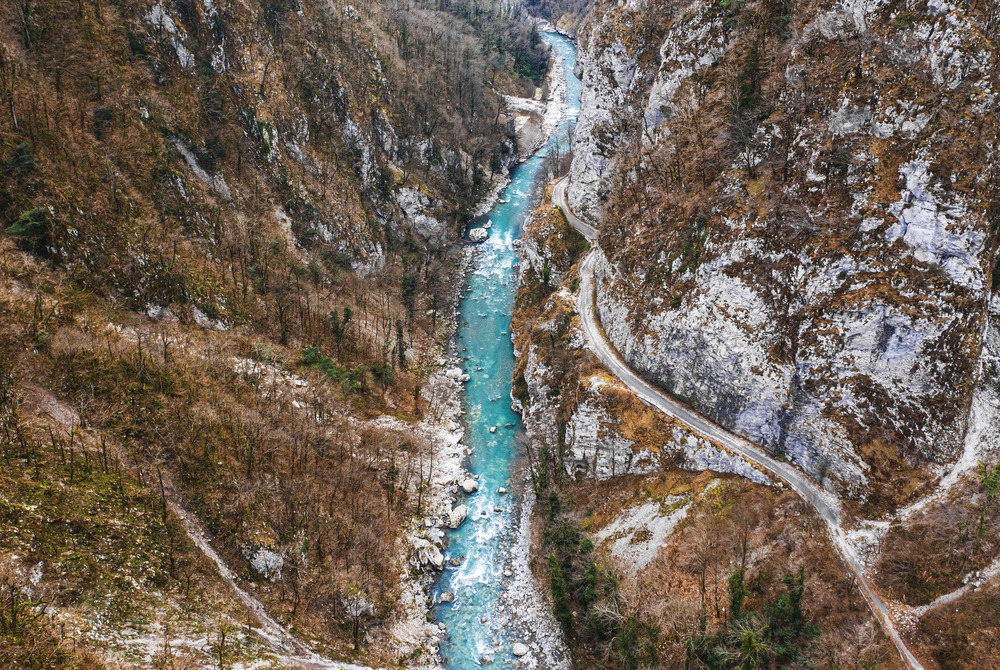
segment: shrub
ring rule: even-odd
[[[29,143],[25,142],[14,147],[9,156],[2,172],[3,175],[17,178],[27,174],[33,170],[39,161],[31,154]]]
[[[114,116],[112,111],[105,107],[96,107],[93,113],[94,133],[98,139],[103,139],[105,135],[110,128],[114,120]]]
[[[22,213],[14,223],[6,229],[7,233],[17,238],[21,247],[30,252],[46,255],[51,252],[51,246],[52,240],[50,219],[47,211],[40,208],[35,208]]]
[[[571,630],[572,620],[567,594],[566,585],[561,566],[555,554],[550,554],[547,558],[554,605],[554,613],[567,633]]]

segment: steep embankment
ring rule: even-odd
[[[597,5],[583,34],[584,101],[574,148],[570,203],[584,215],[602,219],[602,257],[597,261],[599,314],[609,338],[630,364],[725,426],[788,458],[828,485],[884,511],[911,497],[937,473],[936,467],[959,459],[976,385],[997,383],[981,359],[989,315],[998,228],[996,161],[997,129],[991,112],[997,101],[996,7],[973,3],[912,1],[867,3],[759,2],[660,2],[657,13],[629,5]]]
[[[1000,626],[986,602],[996,591],[1000,510],[990,492],[1000,445],[996,336],[997,128],[989,111],[997,102],[997,8],[973,2],[669,2],[596,5],[581,35],[582,111],[575,141],[569,201],[579,213],[600,223],[596,300],[603,332],[631,366],[684,404],[797,465],[843,499],[842,519],[849,543],[909,647],[926,667],[986,667],[995,657]],[[580,507],[567,509],[565,493],[588,487],[562,478],[612,478],[611,489],[631,490],[639,473],[650,498],[662,498],[665,490],[646,481],[677,466],[732,471],[733,462],[695,462],[705,447],[643,406],[582,351],[581,321],[569,296],[579,288],[571,233],[555,211],[542,208],[528,228],[517,319],[521,378],[516,386],[535,453],[547,457],[538,476],[552,490],[548,551],[559,548],[568,521],[585,531],[606,521],[587,518],[598,504],[614,517],[593,558],[624,570],[629,559],[614,558],[619,537],[675,539],[673,515],[682,487],[658,510],[588,495]],[[803,520],[774,519],[754,525],[755,531],[784,529],[760,546],[761,555],[791,551]],[[650,594],[636,611],[640,621],[678,622],[666,600]],[[712,514],[722,522],[757,499],[743,491]],[[586,556],[560,550],[561,570],[586,569]],[[691,621],[670,629],[693,644],[704,642]],[[743,562],[731,554],[720,558],[723,573],[733,575]],[[731,624],[709,614],[708,630],[723,636]],[[586,592],[568,588],[569,600],[580,606]],[[582,644],[600,642],[601,632],[589,629]],[[631,582],[651,594],[641,570]],[[860,652],[839,665],[867,663]],[[750,561],[749,576],[766,574]]]

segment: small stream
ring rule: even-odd
[[[532,187],[541,171],[544,158],[556,140],[552,140],[512,172],[511,181],[488,216],[493,225],[488,240],[477,247],[469,280],[470,291],[461,302],[458,341],[470,379],[465,388],[467,441],[472,450],[469,473],[479,476],[479,490],[464,501],[470,511],[467,521],[458,529],[450,532],[446,559],[460,559],[458,567],[447,564],[433,595],[436,603],[446,591],[455,594],[454,602],[439,604],[433,612],[448,630],[440,651],[450,669],[462,670],[481,667],[485,657],[497,668],[531,667],[546,668],[564,664],[554,660],[551,640],[559,635],[551,626],[547,633],[540,621],[554,621],[543,602],[529,596],[526,554],[527,539],[521,537],[522,512],[530,511],[530,498],[526,498],[520,481],[512,481],[522,429],[519,416],[509,408],[514,361],[510,331],[512,310],[517,286],[518,253],[511,242],[521,236],[521,224],[536,204],[532,198]],[[575,48],[571,41],[558,34],[541,34],[562,59],[567,91],[566,112],[552,138],[563,138],[579,112],[580,81],[574,76]],[[512,652],[515,643],[527,644],[530,652],[519,660]],[[509,490],[507,494],[497,493],[501,486]]]

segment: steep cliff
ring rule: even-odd
[[[605,373],[593,355],[583,349],[584,340],[571,291],[579,285],[576,264],[587,242],[568,225],[561,213],[546,202],[526,221],[521,251],[518,300],[512,323],[518,362],[515,372],[515,406],[520,410],[528,437],[527,448],[550,459],[572,479],[600,481],[623,475],[647,474],[681,467],[698,471],[708,469],[718,472],[737,473],[760,484],[771,480],[757,468],[679,422],[645,405],[625,386]]]
[[[1000,225],[997,179],[997,8],[983,3],[934,0],[835,2],[767,0],[669,1],[597,4],[582,32],[583,105],[574,145],[570,202],[576,211],[601,222],[603,256],[598,263],[598,310],[609,339],[632,365],[711,418],[799,464],[820,481],[875,505],[894,507],[962,455],[970,408],[977,385],[995,384],[994,374],[981,365]]]
[[[881,633],[830,542],[822,522],[812,508],[762,470],[687,426],[644,403],[632,390],[613,377],[587,348],[573,294],[580,287],[577,266],[585,242],[547,200],[525,224],[518,299],[512,325],[518,359],[515,372],[514,405],[523,415],[528,461],[539,502],[536,522],[544,527],[536,542],[537,566],[551,583],[558,617],[560,597],[567,600],[562,622],[576,667],[630,668],[635,658],[673,668],[737,653],[731,645],[737,630],[753,632],[764,621],[758,613],[744,619],[741,627],[730,627],[726,583],[740,566],[754,587],[748,606],[764,613],[783,587],[775,577],[804,569],[803,609],[820,634],[761,645],[782,664],[791,653],[802,666],[902,668],[891,642]]]

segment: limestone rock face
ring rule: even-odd
[[[629,389],[606,374],[594,374],[584,350],[585,339],[571,289],[575,281],[573,265],[586,248],[568,246],[564,220],[544,204],[525,223],[519,279],[521,286],[512,326],[518,360],[512,406],[519,413],[535,454],[558,446],[566,474],[576,479],[605,480],[616,476],[646,474],[680,466],[689,469],[736,473],[761,484],[771,482],[764,473],[684,426],[645,405]],[[539,289],[551,290],[544,302],[535,303]]]
[[[846,494],[864,498],[874,482],[902,468],[929,479],[935,464],[952,462],[960,455],[987,329],[999,226],[996,105],[997,49],[987,36],[983,15],[944,1],[909,6],[904,18],[891,2],[841,2],[796,9],[785,26],[775,24],[755,47],[751,38],[752,10],[720,11],[716,3],[654,0],[653,7],[599,2],[581,36],[582,108],[574,145],[570,204],[580,213],[602,223],[602,256],[597,263],[597,307],[608,337],[631,365],[724,426],[784,456]],[[770,62],[768,74],[752,72],[747,50]]]
[[[412,188],[405,187],[399,189],[396,193],[396,201],[412,226],[415,233],[429,242],[441,243],[448,231],[445,223],[425,213],[430,210],[441,207],[441,203],[430,199],[427,195],[420,191]]]

